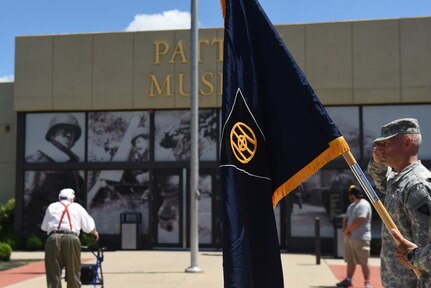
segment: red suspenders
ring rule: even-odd
[[[70,204],[66,205],[60,201],[58,202],[61,203],[65,208],[62,214],[58,225],[57,230],[60,230],[60,227],[63,220],[65,214],[67,214],[68,220],[69,220],[70,232],[74,232],[72,230],[72,225],[70,215],[68,210],[68,206],[73,203],[68,203]]]

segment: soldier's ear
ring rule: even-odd
[[[407,135],[406,134],[403,140],[403,144],[406,146],[408,146],[412,143],[412,139],[411,136]]]

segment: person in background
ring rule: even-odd
[[[396,229],[391,229],[392,234],[396,240],[400,243],[396,249],[396,257],[401,264],[405,267],[409,269],[418,269],[424,271],[431,272],[431,243],[423,247],[420,247],[404,238]]]
[[[40,229],[47,232],[48,236],[45,245],[45,264],[47,284],[47,288],[56,288],[61,287],[61,273],[63,268],[66,267],[66,279],[68,288],[81,287],[80,274],[80,266],[81,245],[79,235],[81,230],[94,236],[97,242],[99,236],[93,219],[81,205],[75,202],[75,193],[73,189],[65,188],[60,191],[57,202],[50,204],[46,210],[44,218]]]
[[[343,219],[342,230],[344,237],[344,258],[347,265],[347,274],[344,280],[336,284],[337,287],[348,287],[352,286],[352,279],[357,265],[361,266],[365,282],[364,285],[365,288],[371,288],[370,280],[370,269],[368,264],[368,260],[370,255],[371,227],[372,210],[369,202],[364,198],[365,196],[362,190],[358,189],[355,185],[350,185],[348,193],[351,204],[348,206],[345,218]]]
[[[423,166],[418,158],[418,154],[422,139],[418,119],[410,118],[403,118],[391,122],[381,127],[381,136],[374,140],[375,145],[372,157],[368,165],[368,172],[372,177],[377,188],[385,194],[384,205],[395,224],[403,236],[420,246],[424,246],[429,243],[431,232],[430,218],[431,204],[431,186],[428,179],[431,179],[431,172]],[[422,273],[420,280],[413,271],[406,268],[395,260],[397,246],[389,230],[383,225],[382,230],[382,246],[380,255],[381,261],[381,276],[383,286],[393,288],[407,288],[430,287],[430,273]]]

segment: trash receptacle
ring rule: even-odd
[[[345,214],[339,214],[335,216],[334,216],[333,220],[334,228],[334,253],[336,258],[343,258],[344,256],[344,237],[342,231],[342,225]]]
[[[142,218],[141,213],[137,212],[128,212],[124,213],[121,213],[120,216],[121,225],[120,229],[121,237],[121,249],[128,249],[132,250],[141,249],[141,228]]]

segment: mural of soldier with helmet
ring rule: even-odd
[[[143,127],[138,127],[134,133],[133,134],[131,142],[132,146],[132,147],[129,158],[131,162],[135,162],[148,161],[149,159],[149,133],[147,128]]]
[[[58,192],[65,187],[74,189],[78,198],[82,197],[84,190],[84,181],[79,171],[73,170],[31,170],[25,172],[24,203],[24,211],[29,211],[23,215],[23,228],[30,231],[38,229],[42,220],[47,206],[52,202],[56,201]],[[72,149],[81,136],[82,130],[76,115],[65,113],[53,114],[48,124],[48,127],[44,139],[46,142],[37,147],[36,151],[27,155],[25,159],[27,163],[54,163],[79,162],[80,158]]]
[[[45,140],[48,141],[47,145],[39,148],[38,150],[26,157],[26,163],[38,163],[61,162],[78,162],[80,157],[71,151],[72,148],[81,135],[81,128],[78,121],[74,115],[70,114],[55,114],[50,122],[45,136]],[[49,142],[52,145],[48,145]]]
[[[148,169],[141,169],[139,170],[125,170],[123,176],[122,181],[127,184],[129,190],[128,194],[129,194],[132,202],[141,201],[147,201],[149,196],[149,188],[150,174]],[[147,127],[138,127],[132,135],[131,144],[132,145],[128,159],[131,162],[140,162],[149,161],[149,131]]]

